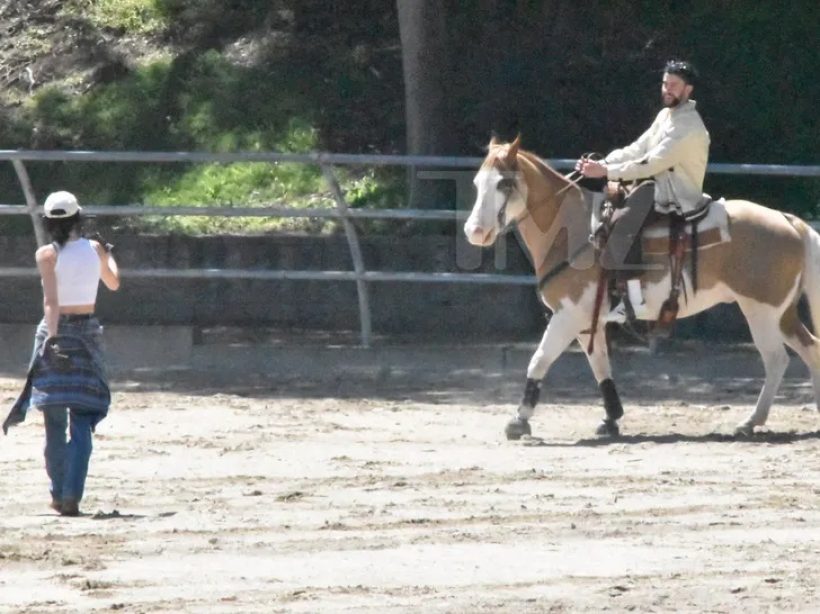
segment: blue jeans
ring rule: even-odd
[[[93,415],[79,413],[72,410],[50,408],[43,411],[44,416],[46,437],[45,452],[46,470],[51,482],[51,494],[53,499],[57,501],[72,499],[78,502],[82,499],[92,448],[92,431]],[[68,426],[70,431],[70,440],[66,442],[66,432]]]

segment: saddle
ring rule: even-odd
[[[634,320],[634,314],[626,287],[626,280],[642,277],[643,270],[643,253],[668,255],[671,277],[670,294],[663,304],[655,325],[656,332],[669,332],[677,317],[680,291],[687,291],[683,286],[683,267],[686,254],[690,253],[692,292],[697,292],[697,250],[726,240],[719,225],[711,229],[701,238],[699,225],[709,212],[712,199],[706,195],[695,210],[685,215],[674,210],[667,214],[658,213],[654,207],[654,181],[646,181],[630,188],[619,182],[608,182],[604,191],[605,199],[591,236],[602,265],[593,314],[592,331],[596,327],[605,291],[623,301],[630,320]],[[621,219],[628,227],[619,232],[618,224]],[[622,258],[613,259],[613,251]],[[614,247],[609,242],[615,236]]]

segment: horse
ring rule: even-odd
[[[504,430],[508,439],[514,440],[531,434],[530,420],[538,403],[542,382],[550,367],[575,339],[584,350],[603,399],[605,416],[594,432],[601,438],[619,435],[618,421],[625,413],[611,373],[604,321],[596,316],[615,301],[600,292],[601,267],[595,246],[590,242],[589,231],[593,205],[577,184],[559,173],[534,154],[520,148],[520,136],[509,144],[491,139],[488,152],[475,177],[476,201],[463,227],[468,241],[475,246],[490,247],[503,232],[514,228],[523,242],[539,282],[539,297],[552,313],[542,338],[528,364],[522,402]],[[678,317],[689,317],[717,304],[736,302],[745,318],[765,369],[765,379],[753,411],[735,427],[735,436],[751,436],[765,421],[790,359],[784,346],[788,346],[808,365],[818,408],[820,412],[820,341],[798,317],[798,300],[805,294],[814,332],[820,331],[820,235],[799,217],[744,200],[723,200],[731,239],[698,251],[697,286],[688,270],[683,271],[683,286],[697,289],[684,294]],[[672,287],[668,255],[646,257],[642,281],[647,314],[658,314]]]

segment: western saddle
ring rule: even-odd
[[[648,228],[668,227],[668,252],[671,281],[670,294],[661,307],[658,317],[652,330],[653,334],[668,335],[676,321],[681,290],[686,295],[683,276],[683,267],[687,250],[690,254],[692,293],[697,292],[697,271],[699,239],[698,224],[707,215],[712,198],[706,195],[694,211],[683,214],[677,206],[670,207],[670,213],[658,213],[654,206],[654,181],[648,180],[632,186],[626,186],[619,182],[607,182],[604,188],[605,198],[598,223],[590,238],[596,248],[597,258],[601,265],[601,275],[599,279],[593,316],[592,331],[596,328],[604,295],[608,291],[613,299],[618,298],[623,301],[630,322],[635,322],[634,312],[626,287],[627,280],[640,278],[645,270],[643,266],[643,231]],[[628,228],[619,228],[619,220],[624,216],[620,213],[635,210],[640,217],[638,224],[630,223]]]

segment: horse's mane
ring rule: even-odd
[[[572,182],[556,171],[546,162],[534,153],[520,148],[514,143],[506,143],[504,144],[491,144],[487,156],[482,164],[481,169],[495,168],[504,172],[514,172],[519,170],[519,163],[522,159],[539,172],[549,184],[558,184],[557,189],[562,189]],[[515,151],[515,157],[510,156],[511,151]]]
[[[566,177],[555,170],[546,162],[538,156],[531,152],[524,150],[519,150],[517,155],[520,155],[541,172],[541,174],[551,182],[558,182],[561,188],[572,182],[570,182]]]

